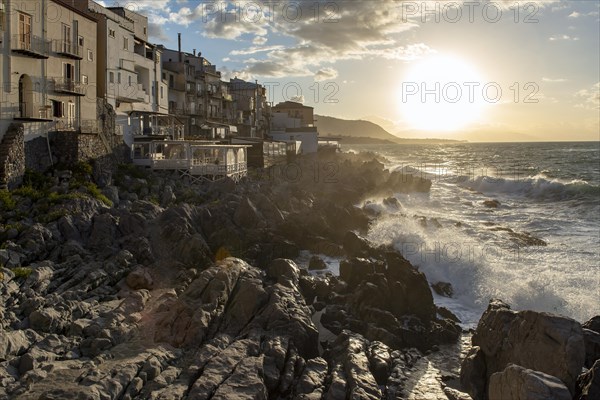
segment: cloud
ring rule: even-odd
[[[580,13],[576,11],[572,12],[569,16],[568,14],[568,18],[577,18],[581,16],[581,13]]]
[[[157,24],[151,23],[149,23],[148,29],[148,33],[149,37],[158,41],[165,42],[169,40],[170,39],[169,37],[162,26]]]
[[[289,100],[293,102],[302,103],[302,105],[305,101],[305,99],[303,95],[298,95],[300,96],[291,96]]]
[[[319,70],[315,73],[314,80],[317,81],[323,81],[335,79],[338,75],[338,71],[332,68],[324,68]]]
[[[577,91],[575,95],[580,101],[584,102],[576,104],[576,107],[581,108],[595,110],[600,110],[600,81],[588,89],[584,89]]]
[[[552,83],[557,83],[566,82],[567,80],[563,78],[556,78],[556,79],[544,77],[542,79],[543,82]]]
[[[253,44],[256,45],[263,45],[268,41],[267,37],[263,36],[256,36],[252,41]]]
[[[564,35],[556,35],[549,37],[549,40],[552,41],[578,41],[579,39],[579,37],[567,35],[563,34]]]

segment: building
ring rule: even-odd
[[[60,0],[42,0],[34,2],[13,2],[2,0],[0,22],[2,94],[0,100],[0,136],[13,121],[23,124],[26,141],[53,130],[86,132],[93,133],[98,132],[96,94],[94,86],[96,79],[96,19]]]
[[[236,121],[238,137],[264,138],[269,131],[270,121],[270,111],[267,100],[266,88],[256,82],[255,83],[247,82],[236,77],[228,82],[229,92],[232,96],[237,116]]]
[[[272,107],[273,119],[278,114],[287,114],[287,117],[294,118],[298,120],[298,126],[293,127],[314,126],[314,111],[313,107],[307,106],[297,102],[285,101],[278,104]]]
[[[169,87],[169,112],[185,122],[185,136],[194,138],[215,139],[223,139],[236,132],[236,127],[231,122],[235,118],[233,112],[232,98],[225,83],[221,82],[221,73],[205,58],[194,50],[193,53],[183,52],[181,48],[181,37],[179,37],[179,50],[172,50],[159,46],[163,54],[163,76]]]
[[[104,8],[90,0],[89,5],[90,11],[101,15],[98,31],[98,48],[101,55],[98,65],[99,77],[98,91],[115,110],[117,123],[124,136],[124,141],[131,146],[135,137],[157,135],[176,139],[183,138],[183,123],[169,115],[169,94],[167,82],[163,78],[161,50],[148,42],[148,21],[147,17],[122,7],[114,7]]]
[[[272,108],[270,136],[273,140],[298,143],[296,149],[299,154],[305,154],[316,153],[318,150],[318,133],[317,128],[313,125],[314,119],[313,108],[295,102],[288,101],[278,104]]]

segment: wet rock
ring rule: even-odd
[[[498,200],[492,199],[494,200],[486,200],[482,203],[485,207],[490,208],[498,208],[501,204]]]
[[[600,333],[584,328],[583,331],[586,354],[584,366],[587,368],[591,368],[596,361],[600,359]]]
[[[345,234],[343,241],[343,248],[346,253],[349,257],[368,257],[371,250],[369,243],[366,239],[355,233],[350,231]]]
[[[401,207],[401,205],[397,198],[393,197],[390,197],[383,199],[382,203],[387,206],[396,209],[400,209]]]
[[[497,372],[491,375],[489,385],[489,392],[488,397],[491,399],[514,400],[571,400],[572,397],[569,391],[562,381],[555,377],[541,372],[528,369],[510,363],[502,372]]]
[[[310,270],[323,270],[327,269],[327,265],[324,260],[317,256],[314,255],[310,258],[308,268]]]
[[[450,298],[452,298],[454,293],[453,288],[451,284],[447,282],[438,282],[431,285],[432,288],[438,295]]]
[[[582,326],[583,328],[591,330],[600,333],[600,316],[595,316],[586,321]]]
[[[367,259],[354,257],[340,262],[340,278],[346,282],[351,288],[355,287],[364,280],[365,280],[368,275],[375,272],[375,267],[373,263]]]
[[[462,387],[475,400],[484,399],[487,392],[487,378],[487,369],[485,361],[485,356],[479,347],[475,346],[470,349],[462,363],[461,368],[460,379]]]

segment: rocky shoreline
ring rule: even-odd
[[[387,197],[399,192],[428,191],[432,182],[388,170],[371,154],[335,154],[298,160],[283,167],[255,173],[237,185],[231,181],[193,183],[170,174],[152,174],[124,165],[112,176],[83,166],[55,173],[52,179],[31,174],[21,190],[2,193],[0,236],[0,398],[33,399],[422,399],[463,399],[506,398],[537,398],[533,389],[549,387],[554,398],[593,399],[599,385],[599,329],[593,321],[583,328],[573,320],[531,312],[515,313],[499,302],[492,302],[474,334],[472,350],[455,316],[448,310],[436,307],[427,278],[391,247],[375,247],[363,238],[373,215],[354,205],[370,196]],[[294,262],[303,251],[340,258],[340,276],[312,274]],[[322,268],[324,262],[315,256],[309,267]],[[540,340],[528,340],[532,331],[539,335]],[[584,362],[589,371],[580,376]]]

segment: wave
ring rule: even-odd
[[[472,180],[465,176],[458,180],[459,185],[470,189],[485,193],[502,193],[536,199],[567,200],[600,195],[600,186],[594,185],[584,180],[578,179],[567,181],[556,179],[551,179],[542,174],[531,177],[514,179],[483,176],[478,176]]]

